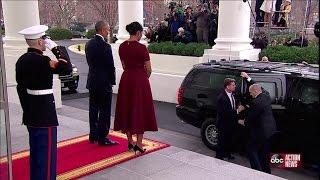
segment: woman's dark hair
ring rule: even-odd
[[[129,24],[126,26],[126,29],[130,35],[134,35],[139,31],[143,31],[143,29],[142,25],[138,22],[133,22]]]

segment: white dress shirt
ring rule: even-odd
[[[229,98],[232,108],[232,109],[236,109],[235,100],[233,95],[232,94],[232,93],[227,92],[229,91],[225,91],[227,94]]]
[[[96,34],[96,36],[100,36],[105,42],[105,39],[102,35],[98,34]]]

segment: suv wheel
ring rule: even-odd
[[[76,86],[68,87],[69,89],[69,91],[74,92],[76,92],[76,90],[78,86],[77,84]]]
[[[218,130],[215,124],[215,123],[214,119],[206,119],[203,123],[201,129],[201,135],[203,143],[209,148],[213,150],[215,150],[217,149],[218,135]]]

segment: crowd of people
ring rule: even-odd
[[[183,6],[181,3],[171,2],[169,6],[169,13],[164,15],[164,19],[156,27],[150,26],[146,32],[146,36],[149,40],[149,42],[154,42],[169,41],[187,43],[191,42],[206,43],[211,45],[211,46],[215,44],[213,39],[216,39],[218,30],[218,0],[205,0],[198,3],[195,7],[188,5]]]

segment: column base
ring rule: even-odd
[[[58,74],[54,74],[53,77],[53,85],[52,89],[53,88],[55,103],[56,108],[60,108],[62,107],[61,92],[61,79],[60,81],[59,76]]]
[[[211,62],[209,61],[214,60],[218,61],[222,59],[231,60],[241,60],[246,59],[251,61],[255,61],[259,60],[259,54],[261,50],[259,49],[238,50],[226,50],[210,49],[206,49],[204,52],[204,54],[201,62]]]

